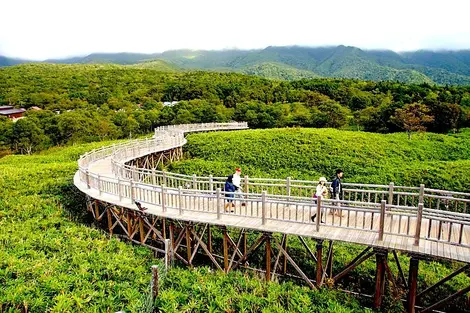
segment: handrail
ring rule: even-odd
[[[246,204],[245,211],[236,214],[262,219],[263,225],[272,220],[311,224],[310,216],[320,208],[321,212],[325,212],[329,209],[336,209],[346,213],[345,217],[333,217],[332,221],[321,225],[317,224],[317,231],[322,227],[335,227],[357,229],[370,232],[376,232],[381,239],[386,234],[415,238],[415,244],[419,245],[420,239],[444,242],[463,247],[470,247],[470,243],[463,241],[464,229],[468,229],[470,216],[466,205],[470,206],[470,193],[456,192],[427,188],[423,185],[418,187],[396,186],[392,183],[387,185],[343,183],[342,200],[312,198],[313,190],[319,182],[306,180],[259,178],[243,176],[240,196]],[[181,207],[182,197],[186,199],[208,199],[206,211],[211,214],[217,214],[217,219],[226,213],[221,211],[220,204],[228,197],[221,191],[225,181],[224,177],[188,175],[130,166],[128,162],[149,154],[180,148],[186,143],[184,133],[191,132],[244,129],[248,128],[247,123],[209,123],[162,126],[157,128],[153,137],[135,140],[93,150],[82,155],[78,161],[79,167],[79,181],[89,189],[118,197],[155,205],[168,209],[174,208],[180,211],[199,211],[201,208],[191,207],[191,200],[188,207]],[[89,171],[91,163],[110,157],[112,176],[101,175]],[[430,229],[434,223],[439,225],[439,234],[433,237],[430,231],[420,230],[424,217]],[[441,235],[442,223],[450,223],[446,235]],[[279,205],[287,207],[278,211]],[[416,227],[416,234],[411,230]]]

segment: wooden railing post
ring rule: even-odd
[[[262,225],[265,225],[266,223],[266,191],[262,191]]]
[[[217,219],[220,220],[221,216],[221,208],[222,210],[221,201],[221,188],[217,188],[216,191],[216,197],[217,215]]]
[[[92,188],[90,186],[90,181],[89,172],[90,171],[86,170],[86,181],[87,187],[88,189]]]
[[[122,201],[122,188],[121,183],[121,179],[118,175],[118,191],[119,201]]]
[[[209,190],[212,191],[213,189],[213,177],[212,173],[209,177]]]
[[[179,214],[182,215],[183,213],[183,201],[182,190],[182,186],[179,186],[178,191],[178,198]]]
[[[130,191],[131,203],[134,203],[135,199],[134,188],[134,181],[132,180],[130,180]]]
[[[161,187],[161,198],[162,196],[161,200],[162,212],[166,212],[166,203],[165,194],[166,196],[165,189],[165,184],[162,184]]]
[[[101,186],[101,179],[100,174],[97,174],[98,186],[98,191],[100,197],[102,193]]]
[[[196,174],[193,174],[192,179],[193,189],[197,189],[197,183]]]
[[[391,205],[393,205],[393,196],[394,188],[394,184],[395,183],[391,182],[389,184],[388,204]]]
[[[162,171],[162,184],[167,185],[167,181],[166,177],[167,179],[166,175],[166,171]]]
[[[287,177],[286,182],[286,195],[289,196],[291,195],[291,177]]]
[[[322,196],[318,196],[317,198],[316,223],[316,231],[318,232],[320,229],[320,223],[322,219],[321,212]]]
[[[152,177],[152,184],[155,185],[156,185],[156,174],[155,169],[152,169],[152,175],[151,173]]]
[[[423,184],[420,185],[419,198],[419,203],[424,204],[424,191],[425,185]]]
[[[379,229],[379,235],[378,240],[381,241],[383,240],[384,230],[385,213],[386,209],[386,202],[387,201],[383,200],[381,202],[380,212]]]
[[[420,235],[421,231],[422,218],[423,210],[423,203],[419,203],[418,206],[417,218],[416,225],[415,237],[414,244],[415,246],[419,246]]]
[[[245,175],[244,178],[244,193],[248,193],[249,191],[249,179],[248,175]]]

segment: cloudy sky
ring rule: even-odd
[[[131,0],[126,1],[116,0],[1,0],[0,37],[0,55],[38,60],[88,54],[94,52],[138,52],[149,53],[181,48],[200,49],[226,49],[231,48],[246,49],[288,45],[319,46],[344,44],[367,49],[391,49],[397,51],[406,51],[420,49],[470,49],[469,0],[381,0],[270,0]]]

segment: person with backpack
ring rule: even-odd
[[[233,183],[235,187],[235,196],[237,199],[241,199],[241,202],[242,200],[241,206],[245,206],[247,204],[245,204],[243,196],[241,194],[241,178],[240,173],[241,175],[241,169],[238,167],[237,167],[234,174],[233,175]]]
[[[236,206],[233,203],[234,195],[236,188],[233,182],[233,176],[231,173],[227,178],[227,179],[224,186],[224,190],[227,203],[224,205],[225,212],[234,212],[233,208]]]
[[[336,175],[334,179],[331,184],[332,196],[333,200],[342,200],[342,186],[341,179],[343,176],[343,172],[340,168],[336,170]],[[343,216],[340,209],[332,209],[329,214],[335,214],[339,216]],[[337,206],[339,207],[342,205],[339,203],[337,203]]]

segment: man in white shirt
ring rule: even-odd
[[[241,170],[240,168],[236,168],[235,172],[233,175],[233,183],[236,189],[235,194],[235,198],[238,198],[243,200],[243,196],[241,194],[241,178],[240,173],[241,175]],[[246,205],[243,201],[241,205],[244,206]]]

